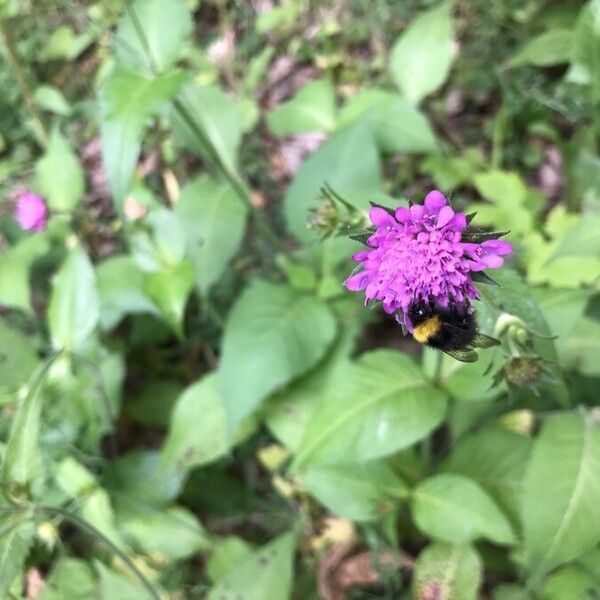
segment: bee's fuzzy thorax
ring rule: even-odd
[[[414,327],[413,335],[414,339],[420,343],[426,344],[428,341],[440,331],[442,324],[440,317],[436,314],[434,314],[422,323]]]

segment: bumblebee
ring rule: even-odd
[[[411,303],[408,310],[408,314],[413,326],[413,336],[416,341],[440,350],[460,361],[467,362],[477,362],[478,356],[474,349],[475,347],[485,348],[500,344],[500,342],[494,338],[479,333],[475,311],[469,303],[451,305],[447,307],[438,307],[431,302],[416,300]]]

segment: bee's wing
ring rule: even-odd
[[[459,361],[469,363],[476,362],[478,359],[478,355],[475,351],[471,349],[463,350],[453,349],[455,350],[444,350],[442,351]]]
[[[472,343],[473,346],[481,348],[488,348],[493,346],[500,345],[500,341],[497,339],[490,336],[484,335],[486,334],[477,333]]]

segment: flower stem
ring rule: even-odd
[[[2,52],[13,74],[24,101],[24,105],[29,112],[32,118],[32,122],[35,132],[44,147],[48,142],[48,134],[34,98],[34,96],[20,61],[14,44],[8,30],[5,26],[4,20],[0,19],[0,39]]]
[[[239,176],[230,166],[224,162],[203,129],[180,99],[174,99],[173,107],[179,116],[186,124],[197,138],[201,145],[207,152],[212,163],[228,181],[238,197],[247,207],[258,230],[270,244],[278,250],[283,251],[283,245],[281,240],[269,223],[263,212],[252,204],[248,189]],[[125,9],[134,27],[141,44],[147,56],[148,62],[153,72],[157,74],[159,70],[141,23],[130,0],[126,0]]]

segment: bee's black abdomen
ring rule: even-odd
[[[443,350],[457,350],[466,348],[470,346],[474,340],[477,333],[477,324],[475,314],[470,307],[457,306],[439,309],[438,311],[442,324],[438,332],[427,341],[427,345]]]

